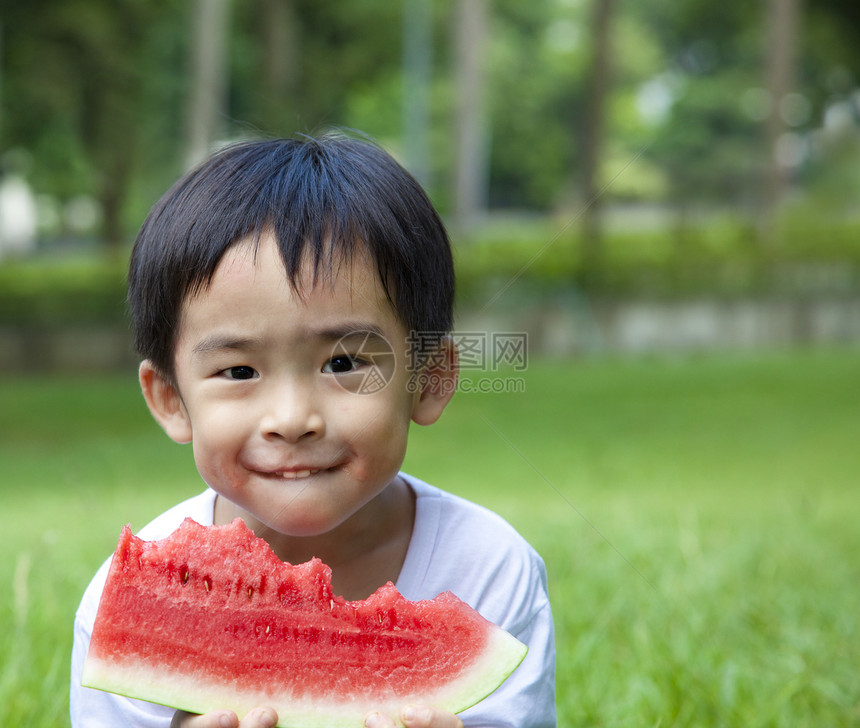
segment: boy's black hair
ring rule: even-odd
[[[398,316],[408,330],[422,332],[421,341],[429,334],[450,332],[453,318],[454,274],[450,244],[445,228],[427,195],[411,175],[377,145],[338,133],[319,137],[254,141],[230,146],[178,181],[155,205],[140,230],[131,257],[129,273],[129,301],[138,352],[169,378],[174,376],[174,352],[183,301],[208,286],[224,253],[238,240],[273,230],[291,285],[297,286],[305,257],[313,263],[315,275],[332,272],[341,259],[348,262],[356,251],[367,250],[376,266],[385,291]]]

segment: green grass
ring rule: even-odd
[[[846,726],[860,724],[859,561],[860,351],[827,351],[745,356],[625,361],[532,362],[522,395],[459,394],[438,425],[413,430],[406,467],[411,473],[495,508],[523,532],[546,559],[557,628],[559,725],[563,726]],[[130,374],[76,379],[6,378],[0,385],[0,486],[3,501],[0,613],[0,716],[4,725],[67,726],[68,666],[74,608],[92,572],[112,549],[123,522],[138,528],[166,507],[200,490],[187,449],[171,444],[149,418]]]

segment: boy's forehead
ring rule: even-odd
[[[259,249],[249,241],[241,241],[228,248],[216,267],[213,277],[213,282],[217,280],[244,282],[252,282],[263,263],[259,259]]]
[[[381,306],[393,312],[392,303],[383,286],[377,267],[365,245],[357,245],[349,257],[341,250],[327,242],[319,261],[314,261],[308,245],[294,277],[290,276],[276,240],[272,234],[263,234],[258,238],[245,238],[231,246],[220,260],[209,283],[186,299],[185,303],[210,296],[241,295],[261,286],[282,290],[306,303],[328,298],[347,299],[361,305]]]

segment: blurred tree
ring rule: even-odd
[[[782,136],[787,126],[787,114],[786,103],[789,99],[789,93],[796,91],[795,61],[797,40],[797,29],[800,11],[800,0],[769,0],[764,21],[767,32],[765,75],[769,106],[765,122],[766,143],[765,148],[766,157],[762,199],[759,209],[760,232],[763,240],[769,244],[774,244],[774,217],[788,182],[786,164],[780,157],[779,149]]]
[[[832,0],[801,6],[797,0],[773,0],[769,3],[729,4],[715,0],[691,0],[681,5],[663,0],[645,0],[627,9],[656,35],[665,57],[665,68],[651,86],[663,94],[664,115],[655,128],[647,153],[652,162],[666,170],[669,180],[669,197],[684,223],[692,210],[711,207],[731,208],[759,221],[762,233],[774,224],[778,199],[785,198],[790,185],[797,193],[814,167],[816,140],[825,111],[836,102],[853,106],[852,96],[860,76],[859,5]],[[818,164],[816,174],[827,177]]]
[[[211,151],[213,143],[223,132],[226,126],[226,89],[229,64],[226,50],[228,35],[229,0],[195,0],[191,13],[190,32],[190,77],[186,123],[187,135],[185,143],[186,167],[192,167],[202,161]]]
[[[640,21],[651,28],[664,55],[664,68],[650,83],[649,91],[656,96],[659,108],[646,154],[667,173],[669,199],[684,220],[692,207],[714,205],[749,205],[754,185],[761,180],[761,139],[757,120],[750,117],[742,102],[746,90],[761,87],[761,18],[749,4],[731,5],[715,0],[692,0],[682,5],[652,0],[635,9]]]
[[[312,0],[280,0],[281,7],[273,0],[250,0],[235,5],[231,57],[229,108],[234,133],[268,133],[288,135],[297,131],[311,132],[330,125],[348,125],[347,111],[356,96],[373,96],[393,74],[399,82],[402,63],[403,4],[371,0],[358,0],[348,3],[329,3]],[[276,24],[271,33],[279,33],[290,45],[278,47],[262,25],[272,20]],[[281,82],[272,83],[271,63],[281,64]],[[400,126],[400,107],[388,111]]]
[[[429,103],[431,87],[433,52],[432,8],[430,0],[408,0],[404,3],[402,92],[403,100],[403,134],[406,165],[419,182],[426,185],[429,178],[429,153],[428,148],[429,126]]]
[[[454,114],[454,169],[452,189],[455,224],[460,231],[468,231],[485,214],[487,199],[487,172],[486,155],[488,150],[484,112],[485,84],[485,55],[488,30],[487,0],[457,0],[455,11],[452,15],[455,39],[455,68],[456,102]]]
[[[525,3],[514,0],[496,0],[493,5],[492,31],[488,39],[487,122],[490,141],[488,202],[491,208],[546,211],[568,201],[573,170],[579,167],[580,149],[572,141],[571,124],[583,112],[585,49],[581,7],[575,4],[558,8],[553,0],[535,0]]]
[[[588,82],[585,103],[584,122],[580,136],[582,152],[582,169],[581,178],[583,206],[582,211],[583,249],[583,282],[587,289],[599,286],[602,264],[602,253],[600,216],[603,203],[599,165],[604,153],[604,143],[606,134],[607,100],[611,91],[611,66],[613,50],[611,39],[611,32],[614,9],[614,0],[592,0],[588,34],[591,40],[591,49],[588,70]]]
[[[856,84],[860,81],[860,3],[843,0],[815,0],[804,5],[804,25],[808,30],[812,25],[817,32],[802,34],[799,39],[802,49],[801,68],[808,64],[823,67],[827,72],[838,68],[847,73],[850,81]],[[833,86],[824,78],[820,78],[818,86],[823,90],[828,90],[828,86]],[[846,90],[829,88],[829,92]]]
[[[7,73],[3,102],[6,109],[2,148],[22,147],[32,152],[35,162],[31,178],[36,189],[64,200],[83,193],[93,194],[101,206],[103,239],[115,250],[125,238],[123,219],[124,205],[140,160],[141,146],[157,136],[156,127],[171,120],[169,113],[157,124],[147,124],[156,108],[170,108],[163,100],[174,92],[171,79],[176,78],[171,29],[181,17],[181,4],[176,0],[155,5],[144,0],[35,0],[27,4],[5,1],[0,8],[7,29],[4,60]],[[159,158],[150,145],[146,155]]]
[[[764,175],[765,26],[760,4],[711,0],[615,2],[611,0],[494,0],[477,32],[457,20],[457,10],[482,11],[490,0],[413,0],[428,12],[422,28],[432,43],[426,78],[426,181],[439,206],[453,213],[455,204],[535,211],[578,209],[609,181],[612,200],[669,201],[686,215],[703,205],[754,207],[761,198]],[[83,193],[100,200],[105,239],[126,240],[154,199],[183,168],[187,106],[192,90],[190,31],[196,6],[182,0],[0,0],[0,22],[3,26],[0,153],[19,146],[33,158],[30,180],[36,190],[65,202]],[[404,127],[405,4],[374,0],[334,3],[311,0],[248,0],[234,4],[221,72],[224,100],[221,128],[205,137],[311,132],[330,124],[367,130],[411,165]],[[823,0],[806,6],[797,36],[796,99],[806,115],[794,114],[788,131],[798,147],[816,147],[815,130],[834,109],[852,113],[860,65],[858,4]],[[483,93],[461,93],[466,103],[458,104],[457,80],[481,75],[457,74],[456,68],[479,68],[470,61],[459,63],[451,25],[463,30],[461,54],[484,40]],[[589,8],[612,9],[612,83],[596,82],[600,26],[591,24]],[[793,181],[828,176],[828,156],[794,166]],[[440,190],[460,169],[460,182]],[[457,108],[465,111],[456,133]],[[577,141],[570,127],[583,131]]]
[[[259,15],[258,36],[261,40],[260,76],[262,88],[261,101],[262,113],[274,128],[287,129],[291,122],[291,113],[295,113],[301,49],[296,4],[295,0],[262,0]]]

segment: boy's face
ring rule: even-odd
[[[312,284],[313,271],[306,267],[300,292],[290,286],[273,238],[265,235],[256,249],[244,241],[232,247],[220,262],[210,286],[184,303],[175,354],[175,387],[146,362],[141,365],[141,381],[149,408],[174,441],[192,442],[196,466],[208,485],[262,523],[287,536],[309,536],[327,533],[382,493],[396,475],[404,457],[410,420],[429,425],[440,415],[454,387],[410,393],[407,363],[407,332],[388,302],[374,267],[360,256],[334,273],[333,280]],[[376,377],[376,386],[362,385],[368,372]]]

